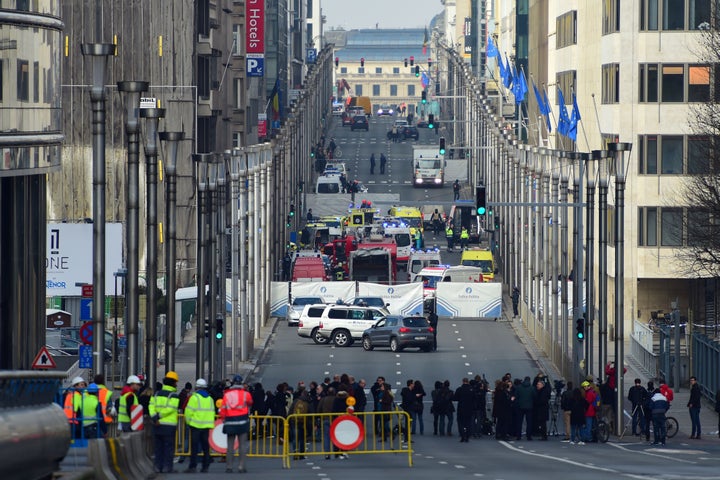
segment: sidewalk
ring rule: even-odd
[[[259,333],[259,338],[255,339],[252,350],[248,354],[248,360],[240,365],[238,371],[234,371],[230,368],[231,362],[231,348],[228,346],[231,344],[232,334],[229,330],[226,333],[226,367],[227,377],[231,379],[234,374],[240,374],[246,381],[251,378],[261,358],[264,353],[268,342],[274,333],[277,322],[275,318],[271,317],[265,326],[261,327]],[[175,370],[179,376],[178,388],[181,389],[185,382],[189,382],[195,385],[196,365],[195,359],[196,351],[196,328],[191,328],[186,333],[181,344],[176,350],[176,357]],[[161,367],[157,370],[159,379],[161,375]]]
[[[551,363],[549,358],[539,347],[523,326],[519,318],[509,317],[512,307],[508,293],[503,291],[503,318],[510,323],[521,341],[525,345],[530,356],[551,379],[562,378],[558,369]],[[689,441],[691,426],[687,405],[689,398],[689,388],[683,385],[679,390],[675,387],[673,405],[667,414],[676,418],[679,424],[679,431],[672,441]],[[718,427],[718,415],[714,410],[714,404],[703,398],[703,403],[700,412],[700,420],[702,431],[702,441],[720,442]],[[627,371],[624,376],[625,398],[627,400],[627,392],[633,384],[635,378],[640,378],[644,387],[652,379],[657,387],[657,379],[649,378],[647,372],[642,372],[638,365],[626,353],[626,363]],[[633,437],[630,432],[623,437],[623,441],[644,441],[644,437]],[[624,406],[626,422],[631,416],[628,407],[629,402],[625,401]],[[614,349],[609,346],[608,360],[614,360]],[[625,352],[629,352],[629,345],[626,345]]]

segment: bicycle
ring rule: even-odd
[[[678,433],[679,429],[679,422],[675,417],[671,416],[666,416],[666,436],[668,439],[673,437]],[[632,418],[632,414],[630,418],[624,426],[623,431],[619,437],[619,440],[623,438],[627,429],[631,426]],[[650,422],[650,431],[652,431],[652,427],[653,423],[651,417],[644,420],[645,421]],[[636,406],[635,409],[639,408],[639,406]],[[636,412],[633,410],[633,414]]]
[[[610,425],[603,420],[599,415],[596,422],[591,430],[591,437],[597,437],[598,441],[602,443],[606,443],[609,439],[610,433]]]

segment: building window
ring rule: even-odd
[[[197,76],[198,86],[198,96],[205,99],[209,98],[210,94],[210,58],[203,56],[197,56],[198,66]]]
[[[40,84],[40,73],[39,62],[34,62],[33,65],[33,102],[37,103],[39,102]]]
[[[196,27],[199,35],[204,37],[208,37],[210,33],[210,9],[209,0],[198,0],[196,3],[196,11],[197,25]]]
[[[560,49],[577,43],[576,26],[577,28],[577,11],[573,10],[566,13],[556,18],[556,29],[557,33],[556,40],[556,48]]]
[[[602,34],[608,34],[618,32],[620,31],[620,0],[603,0],[603,15]]]
[[[399,74],[400,72],[400,68],[398,67],[393,67],[393,74]]]
[[[241,148],[242,146],[242,133],[240,132],[233,132],[232,135],[232,142],[233,148]]]
[[[657,135],[640,135],[638,139],[638,153],[639,175],[658,175],[709,174],[716,170],[713,160],[714,155],[713,137],[703,136]]]
[[[17,97],[18,101],[29,101],[29,62],[26,60],[17,60]]]
[[[602,104],[612,104],[619,103],[619,64],[615,63],[611,64],[602,65]]]
[[[242,41],[241,30],[241,26],[238,24],[233,24],[233,29],[232,33],[233,43],[231,53],[233,55],[239,55],[241,51],[240,48],[240,42]]]
[[[348,67],[341,67],[340,69],[340,73],[342,74],[346,74],[348,73],[347,68]]]
[[[686,209],[687,219],[686,223],[687,227],[686,236],[687,239],[686,244],[689,246],[697,246],[707,244],[712,235],[714,230],[710,214],[707,210],[697,208],[695,209]]]
[[[640,31],[655,31],[659,29],[667,31],[690,30],[709,30],[712,21],[711,6],[711,0],[640,0]]]
[[[363,88],[362,84],[356,84],[354,89],[355,91],[356,96],[362,96],[363,94]]]
[[[562,89],[563,95],[567,106],[568,102],[572,103],[572,93],[575,92],[576,73],[575,69],[570,71],[567,71],[556,74],[556,80],[558,88]],[[559,102],[559,95],[556,94],[556,102]]]
[[[410,83],[407,87],[407,95],[411,97],[413,97],[416,95],[415,90],[415,85],[411,84]]]
[[[716,78],[711,78],[711,68],[706,65],[660,64],[641,64],[639,74],[639,102],[654,103],[659,101],[669,103],[692,102],[707,102],[710,97],[710,85],[713,81],[717,83],[717,76],[718,70],[713,70]]]
[[[638,246],[657,246],[657,207],[640,207],[638,217],[639,224],[638,225]]]
[[[660,218],[661,226],[660,230],[661,234],[661,246],[682,246],[683,216],[683,210],[680,208],[662,208]]]
[[[4,83],[4,65],[5,61],[4,59],[0,59],[0,103],[4,102],[3,101]],[[50,102],[45,102],[48,103]]]
[[[377,74],[381,74],[383,73],[382,71],[382,67],[376,67],[375,69],[375,73]]]
[[[365,68],[363,67],[358,67],[358,74],[365,74]]]
[[[684,97],[683,93],[684,81],[684,69],[682,65],[662,65],[662,102],[682,102]]]
[[[398,96],[398,86],[393,84],[394,85],[390,85],[390,96]]]
[[[380,96],[380,85],[378,84],[373,84],[372,87],[373,96]]]

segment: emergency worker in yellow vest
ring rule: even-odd
[[[190,397],[185,408],[185,422],[190,431],[191,450],[190,463],[185,473],[191,473],[196,472],[198,460],[198,455],[202,450],[203,456],[201,472],[207,472],[210,462],[209,432],[214,428],[216,412],[214,398],[207,392],[208,385],[205,379],[199,378],[196,382],[196,390]]]
[[[104,437],[106,436],[108,427],[113,422],[113,418],[117,416],[117,412],[114,405],[114,401],[112,399],[113,392],[104,385],[105,381],[103,374],[99,374],[94,377],[93,381],[98,387],[98,398],[102,407],[104,417],[103,418],[104,422],[99,425]]]
[[[220,410],[220,414],[224,422],[223,431],[227,436],[226,473],[232,473],[234,462],[234,447],[236,438],[238,442],[239,462],[239,472],[244,473],[247,471],[245,467],[245,451],[247,448],[247,434],[249,430],[249,414],[253,401],[251,394],[244,389],[243,380],[242,376],[235,375],[232,382],[232,386],[224,392],[222,403]]]
[[[78,411],[78,417],[82,424],[83,438],[90,439],[97,438],[102,434],[98,427],[104,413],[98,397],[99,388],[95,383],[91,383],[82,395],[82,404]]]
[[[452,224],[449,223],[446,228],[445,232],[447,243],[447,248],[448,252],[449,252],[453,251],[454,247],[454,232]]]
[[[168,371],[163,380],[162,389],[154,394],[149,403],[149,413],[154,425],[154,465],[157,473],[176,473],[173,469],[174,445],[178,421],[179,397],[177,393],[177,386],[179,378],[176,372]]]
[[[123,389],[119,401],[118,414],[119,430],[125,432],[131,432],[131,412],[134,406],[139,405],[139,400],[137,394],[139,391],[141,386],[141,382],[138,376],[134,375],[130,375],[127,379],[126,385]]]
[[[82,391],[87,387],[87,383],[83,378],[78,376],[73,379],[71,388],[67,392],[64,400],[63,409],[70,425],[71,435],[72,438],[81,438],[81,430],[77,416],[77,411],[81,408],[82,402]]]
[[[463,251],[467,248],[469,240],[469,233],[466,227],[463,226],[461,232],[460,237],[461,247]]]

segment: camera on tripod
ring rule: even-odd
[[[560,395],[562,391],[562,390],[565,386],[565,383],[561,380],[554,380],[554,387],[557,395]]]

